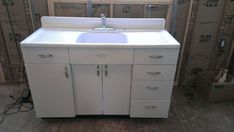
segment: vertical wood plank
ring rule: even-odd
[[[182,46],[181,44],[181,48],[178,62],[177,70],[175,80],[175,85],[177,86],[179,83],[181,72],[182,65],[183,59],[182,59],[184,55],[185,45],[188,35],[188,33],[190,26],[189,28],[190,22],[190,21],[192,14],[193,8],[193,4],[194,0],[191,0],[190,3],[189,11],[187,19],[185,31]]]
[[[172,5],[168,6],[168,10],[166,18],[166,28],[169,32],[170,31],[171,23],[171,18],[172,14],[171,16],[172,12],[172,6],[170,6]]]
[[[110,4],[110,18],[113,18],[113,16],[114,4]]]

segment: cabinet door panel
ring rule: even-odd
[[[103,100],[104,114],[107,115],[128,115],[129,113],[130,96],[131,78],[131,72],[132,66],[130,65],[103,65]]]
[[[27,64],[25,65],[28,77],[30,87],[34,104],[37,117],[74,117],[75,115],[75,111],[74,98],[72,84],[72,78],[69,65],[63,64]]]
[[[76,113],[79,115],[93,115],[102,114],[102,69],[101,65],[85,65],[80,64],[78,65],[72,65],[73,76],[74,80],[74,89],[75,95],[76,109]]]

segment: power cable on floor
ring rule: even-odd
[[[30,111],[34,108],[31,97],[30,92],[31,91],[28,88],[24,89],[21,95],[22,96],[16,97],[10,95],[9,97],[12,99],[12,102],[3,107],[3,112],[0,113],[0,124],[4,121],[5,117],[5,116],[9,116],[15,114],[19,112],[26,112]]]

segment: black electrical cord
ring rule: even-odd
[[[7,116],[12,115],[17,113],[20,112],[27,112],[33,109],[34,108],[33,106],[32,99],[30,98],[27,103],[31,104],[29,105],[31,106],[25,106],[25,100],[23,100],[23,95],[26,90],[27,89],[24,89],[20,97],[16,97],[10,96],[10,97],[12,100],[12,102],[3,107],[3,112],[0,113],[0,125],[4,120],[6,115]],[[19,45],[15,35],[15,30],[14,30],[12,18],[11,18],[8,6],[9,6],[15,1],[13,0],[2,0],[2,2],[6,9],[10,24],[10,25],[13,35],[12,34],[16,46],[20,61],[23,65],[22,57]],[[22,75],[23,73],[24,72],[23,68],[21,69]],[[23,74],[22,76],[21,74],[21,78],[23,78]],[[10,56],[7,53],[8,57]],[[22,110],[22,109],[26,109],[27,110]],[[22,81],[21,79],[21,83],[22,85]],[[23,67],[22,65],[20,66]],[[2,30],[1,31],[2,33]]]
[[[34,107],[32,101],[32,99],[30,98],[27,103],[31,105],[29,106],[24,105],[26,104],[26,103],[22,101],[22,99],[24,92],[26,92],[27,89],[24,89],[20,97],[9,96],[12,100],[12,102],[8,104],[5,107],[4,105],[3,112],[0,113],[0,125],[3,121],[4,123],[5,116],[9,116],[15,114],[19,112],[26,112],[31,111]],[[27,110],[22,110],[22,109],[26,109]]]

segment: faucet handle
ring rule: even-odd
[[[101,18],[105,18],[105,14],[101,14],[101,16],[100,14]]]

